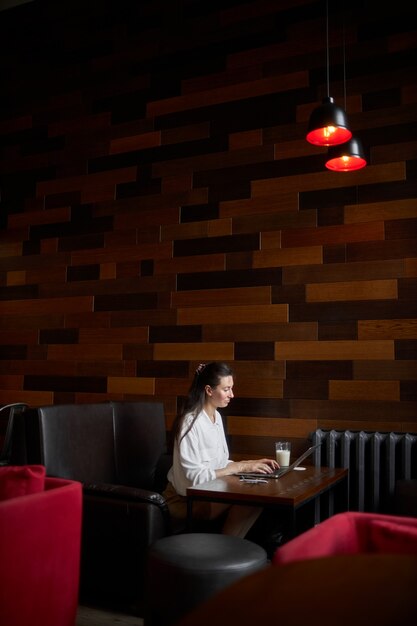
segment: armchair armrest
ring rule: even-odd
[[[117,485],[106,483],[83,483],[83,492],[87,495],[102,495],[110,498],[119,499],[129,499],[138,502],[144,502],[166,508],[167,512],[168,510],[165,499],[160,493],[136,487],[132,487],[123,485]]]
[[[138,487],[134,487],[122,485],[117,485],[106,483],[87,483],[83,483],[83,495],[91,499],[97,497],[105,498],[116,503],[119,501],[127,502],[132,505],[145,506],[155,506],[159,511],[167,534],[171,534],[171,520],[169,510],[165,498],[158,492],[148,490]]]
[[[160,538],[171,534],[171,520],[167,504],[163,496],[159,493],[141,488],[102,482],[83,482],[83,542],[81,576],[81,588],[83,601],[93,603],[100,602],[104,598],[117,598],[117,603],[130,604],[132,598],[138,598],[140,604],[142,600],[138,590],[144,589],[145,577],[145,566],[148,547]],[[108,573],[118,572],[116,579]]]

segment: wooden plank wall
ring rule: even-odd
[[[23,401],[33,405],[141,399],[163,400],[169,428],[198,362],[225,360],[234,366],[236,397],[228,409],[227,422],[233,454],[249,456],[271,453],[274,439],[288,436],[300,450],[315,427],[417,431],[417,337],[416,304],[417,264],[417,113],[415,8],[402,0],[373,9],[372,2],[352,2],[346,15],[331,1],[329,14],[330,90],[337,103],[346,107],[353,131],[363,142],[369,163],[365,169],[351,173],[330,173],[324,166],[326,152],[304,141],[308,117],[326,94],[325,4],[323,0],[248,0],[108,2],[33,2],[0,14],[0,65],[2,70],[0,180],[0,403]]]

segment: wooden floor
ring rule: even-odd
[[[76,624],[76,626],[143,626],[143,619],[135,616],[116,612],[107,611],[91,607],[83,606],[79,606]]]

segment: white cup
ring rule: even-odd
[[[290,463],[291,442],[287,441],[280,441],[275,443],[275,447],[276,459],[280,467],[289,467]]]

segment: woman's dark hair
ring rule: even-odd
[[[178,437],[185,415],[192,413],[193,419],[188,429],[182,436],[182,438],[187,434],[192,427],[197,417],[203,408],[205,399],[205,388],[208,384],[212,389],[218,386],[222,377],[233,376],[233,372],[228,364],[221,362],[213,362],[206,364],[200,364],[196,369],[193,380],[182,408],[173,423],[172,432],[173,442]]]

